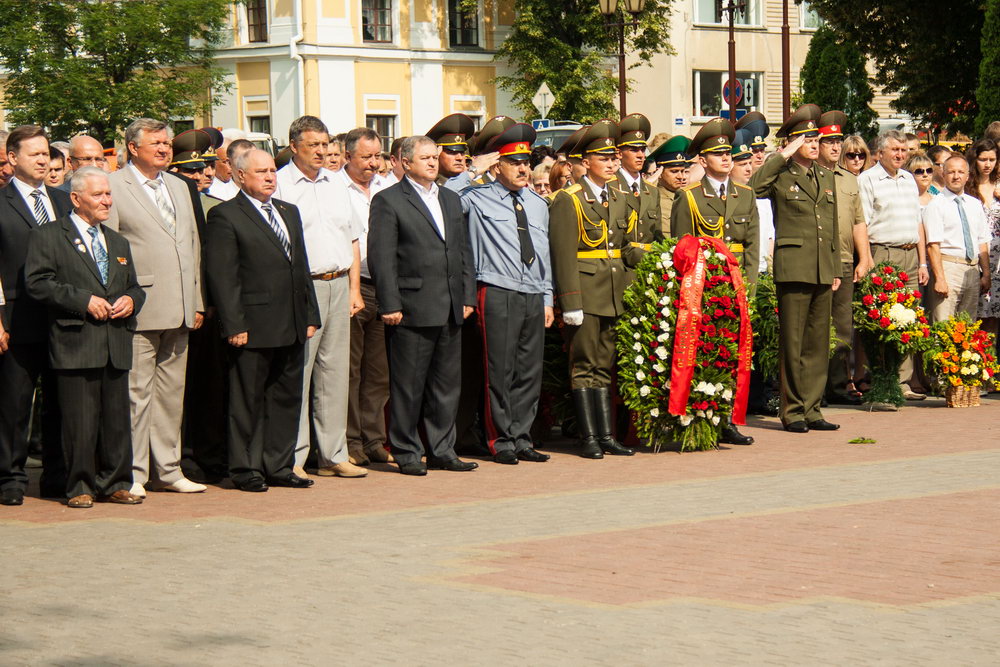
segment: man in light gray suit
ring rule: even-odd
[[[144,118],[129,124],[124,136],[130,163],[110,176],[113,204],[107,226],[121,233],[130,243],[139,284],[146,293],[145,305],[138,316],[129,386],[131,408],[133,460],[133,495],[145,496],[144,486],[149,481],[151,488],[181,492],[203,492],[206,487],[185,478],[179,464],[189,330],[201,327],[204,309],[200,244],[191,197],[187,185],[176,176],[164,172],[171,159],[171,132],[163,121]]]

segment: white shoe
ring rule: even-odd
[[[132,495],[144,498],[146,497],[146,491],[143,485],[139,483],[134,482],[131,487],[130,492]]]
[[[156,487],[158,491],[171,491],[181,493],[194,493],[203,492],[208,488],[205,485],[191,481],[185,478],[181,478],[175,482]]]

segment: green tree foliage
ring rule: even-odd
[[[979,107],[979,111],[976,120],[976,132],[981,135],[990,122],[1000,120],[1000,0],[986,0],[986,10],[981,39],[982,58],[979,67],[979,80],[976,96]]]
[[[842,39],[855,45],[875,62],[875,81],[889,93],[898,93],[899,97],[893,106],[915,118],[920,124],[936,129],[970,132],[978,110],[975,95],[980,57],[980,37],[984,20],[983,0],[814,0],[809,3]]]
[[[866,60],[856,45],[838,38],[837,34],[826,24],[817,30],[811,41],[808,53],[800,74],[803,100],[819,105],[823,110],[843,110],[848,117],[847,132],[867,137],[877,133],[877,115],[869,106],[874,97],[866,68]]]
[[[8,73],[3,92],[8,124],[31,123],[47,126],[54,136],[66,137],[83,130],[108,143],[132,120],[144,116],[164,118],[193,116],[209,110],[218,94],[228,90],[224,71],[213,66],[212,55],[221,38],[232,3],[225,0],[0,0],[0,64]]]
[[[515,0],[517,17],[509,35],[497,51],[496,59],[509,65],[515,74],[496,77],[497,86],[512,92],[514,104],[529,118],[538,115],[530,100],[542,82],[547,82],[556,98],[548,117],[559,119],[570,119],[588,123],[602,118],[617,118],[618,77],[609,70],[607,57],[618,52],[617,28],[607,27],[596,0]],[[635,62],[634,66],[648,63],[655,53],[672,53],[667,39],[671,9],[669,0],[647,0],[637,29],[627,28],[626,51]]]

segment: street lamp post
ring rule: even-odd
[[[626,115],[626,87],[625,48],[625,29],[630,26],[635,30],[638,26],[638,16],[644,10],[645,0],[624,0],[625,12],[631,15],[631,20],[627,20],[623,11],[621,20],[617,21],[612,18],[617,16],[619,7],[619,0],[599,0],[600,13],[605,16],[605,25],[610,28],[617,28],[619,45],[617,54],[619,75],[619,110],[621,119]]]
[[[728,96],[729,118],[732,123],[736,123],[736,101],[735,90],[736,68],[735,32],[734,25],[736,11],[745,11],[747,6],[746,0],[729,0],[728,4],[724,4],[723,0],[718,0],[720,12],[726,12],[728,17],[728,31],[729,35],[728,48]]]

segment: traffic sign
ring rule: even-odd
[[[675,125],[680,126],[684,125],[684,118],[682,117],[677,117],[674,119]]]
[[[543,119],[547,117],[549,111],[553,105],[555,97],[545,81],[543,82],[538,89],[532,99],[532,103],[539,112],[540,115]]]
[[[735,78],[725,82],[722,91],[723,100],[725,105],[734,104],[739,104],[743,95],[743,85],[739,78]],[[730,94],[734,99],[730,102]]]
[[[531,122],[532,127],[536,130],[549,128],[553,126],[553,121],[550,119],[544,118],[542,119],[533,119]]]
[[[737,108],[736,111],[736,119],[739,120],[749,111],[744,108]],[[725,108],[720,110],[719,116],[722,118],[729,119],[729,108]]]

